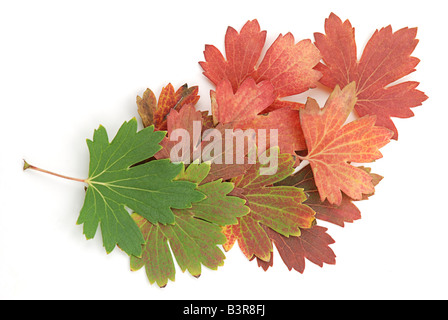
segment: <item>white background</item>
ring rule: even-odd
[[[446,158],[448,115],[446,99],[446,18],[440,1],[375,1],[366,3],[355,1],[78,1],[0,1],[0,298],[7,299],[446,299],[448,280],[448,227]],[[163,289],[149,283],[143,270],[131,273],[127,256],[117,249],[108,255],[103,250],[100,235],[88,242],[76,222],[84,197],[83,185],[34,172],[22,172],[22,158],[37,166],[71,176],[84,178],[88,170],[89,155],[85,141],[101,123],[106,127],[112,137],[123,121],[138,116],[134,98],[149,87],[157,94],[170,81],[176,88],[185,83],[200,86],[200,108],[208,109],[211,84],[203,75],[198,62],[203,60],[204,44],[213,44],[223,50],[226,27],[230,25],[239,30],[247,20],[257,18],[263,30],[268,30],[268,45],[281,33],[292,32],[297,40],[313,37],[313,32],[324,32],[324,20],[332,12],[353,23],[360,52],[374,30],[392,24],[394,31],[406,26],[418,28],[419,44],[413,55],[421,59],[416,71],[405,79],[421,82],[419,88],[431,98],[414,110],[416,117],[395,121],[401,138],[382,149],[384,157],[372,165],[373,171],[384,176],[375,196],[359,205],[364,218],[343,228],[325,224],[336,243],[331,246],[337,256],[337,265],[319,267],[308,262],[304,275],[288,270],[275,252],[274,267],[266,272],[246,260],[237,247],[229,252],[224,266],[215,272],[205,268],[199,280],[178,270],[176,280]],[[309,94],[323,104],[327,92],[315,89],[296,98],[303,102]]]

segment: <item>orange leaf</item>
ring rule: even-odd
[[[258,84],[251,78],[247,78],[234,94],[229,80],[224,80],[218,83],[216,90],[216,99],[218,107],[215,111],[217,111],[216,117],[218,122],[225,123],[240,121],[252,120],[254,118],[265,109],[274,101],[275,97],[272,85],[269,81],[264,81]]]
[[[144,92],[143,97],[137,96],[138,112],[142,119],[144,127],[154,125],[156,130],[167,130],[167,117],[171,110],[172,109],[180,110],[184,106],[188,104],[195,105],[199,99],[197,85],[189,88],[186,83],[176,91],[170,82],[167,86],[162,89],[158,102],[153,92],[149,88]]]
[[[315,33],[315,43],[321,52],[325,64],[320,64],[315,68],[324,74],[319,82],[333,89],[337,85],[344,87],[352,81],[356,81],[356,95],[358,99],[355,109],[360,116],[369,115],[377,115],[376,125],[390,128],[394,133],[393,139],[398,139],[398,132],[390,117],[408,118],[413,116],[412,108],[420,105],[428,98],[424,93],[416,89],[419,83],[410,81],[388,87],[388,85],[413,72],[420,60],[410,56],[418,43],[416,38],[417,28],[404,28],[393,33],[391,26],[376,31],[368,42],[359,61],[357,59],[355,37],[355,32],[348,19],[344,22],[338,17],[333,12],[325,22],[325,34]]]
[[[389,129],[375,126],[376,116],[366,116],[344,125],[347,118],[352,111],[356,102],[356,86],[354,82],[341,89],[337,85],[324,106],[321,110],[316,101],[309,98],[304,109],[300,110],[300,115],[302,127],[308,149],[308,155],[300,159],[309,161],[312,169],[321,200],[327,199],[330,203],[339,205],[342,200],[341,190],[354,200],[360,200],[364,194],[374,193],[374,186],[372,182],[372,176],[364,170],[352,166],[349,162],[367,163],[383,157],[378,150],[389,142],[393,134]]]
[[[204,53],[206,62],[199,62],[204,70],[204,74],[216,85],[223,79],[229,79],[235,92],[241,84],[248,76],[252,74],[261,54],[266,38],[266,31],[260,31],[260,27],[257,20],[247,21],[239,34],[233,27],[228,27],[225,38],[225,48],[227,61],[217,48],[211,45],[206,45]]]

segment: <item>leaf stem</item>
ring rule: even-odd
[[[26,171],[24,170],[30,169],[42,172],[48,174],[56,176],[60,178],[61,178],[69,180],[76,181],[80,182],[87,183],[86,180],[82,179],[75,178],[62,175],[56,173],[43,169],[37,167],[30,164],[24,160],[23,159],[24,163],[23,170]]]

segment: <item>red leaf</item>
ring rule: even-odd
[[[334,240],[326,233],[327,229],[320,226],[315,226],[310,229],[304,229],[299,237],[295,236],[286,237],[266,227],[265,229],[268,235],[275,245],[283,261],[290,271],[293,269],[301,273],[303,273],[305,269],[305,258],[322,268],[324,264],[335,264],[335,259],[336,257],[329,245],[334,243]],[[266,271],[269,267],[273,265],[273,257],[268,262],[258,259],[258,265]]]
[[[261,226],[259,222],[249,215],[238,219],[238,225],[229,225],[223,228],[223,232],[227,239],[227,242],[223,245],[224,251],[229,251],[238,239],[238,244],[243,254],[249,259],[256,257],[263,260],[269,260],[272,252],[272,244],[263,228]]]
[[[316,219],[326,221],[337,225],[343,227],[345,222],[353,222],[361,218],[361,212],[352,201],[354,201],[343,193],[342,200],[340,205],[331,204],[326,200],[322,202],[320,199],[313,175],[312,168],[308,165],[303,168],[293,175],[275,184],[281,186],[279,185],[293,186],[299,188],[303,188],[308,197],[305,204],[311,207],[316,213]],[[369,168],[361,168],[365,171],[370,174],[372,178],[372,183],[376,186],[381,181],[382,177],[371,173]],[[363,200],[367,199],[371,194],[369,195],[364,195]]]
[[[325,34],[315,33],[315,43],[321,52],[325,64],[320,64],[315,68],[324,74],[319,82],[333,89],[337,85],[343,87],[354,81],[356,82],[356,95],[358,99],[355,109],[360,116],[369,115],[377,115],[376,125],[386,127],[394,132],[393,140],[398,138],[398,132],[390,117],[408,118],[413,116],[411,108],[421,105],[428,97],[422,92],[416,89],[418,82],[406,82],[391,86],[387,86],[412,72],[420,61],[411,55],[418,42],[416,38],[417,28],[404,28],[393,33],[391,26],[376,31],[367,44],[359,62],[357,59],[355,37],[355,32],[348,19],[344,22],[333,13],[325,22]]]
[[[270,134],[269,129],[278,129],[278,144],[274,143],[270,139],[267,143],[267,146],[271,147],[279,146],[281,152],[295,155],[294,151],[305,150],[306,146],[300,124],[299,111],[287,108],[283,108],[266,114],[259,114],[264,110],[274,101],[275,97],[273,90],[273,86],[267,81],[263,81],[257,84],[250,76],[241,85],[235,93],[233,93],[229,80],[222,80],[218,85],[214,96],[217,104],[213,107],[215,120],[222,123],[232,123],[235,129],[266,129],[267,136]],[[260,152],[266,151],[259,146]]]
[[[272,84],[268,81],[264,81],[258,84],[251,78],[247,78],[241,85],[234,94],[229,80],[224,80],[219,82],[216,89],[216,100],[218,107],[215,114],[218,122],[225,123],[252,120],[265,109],[274,101],[275,97]]]
[[[341,190],[354,200],[360,200],[364,194],[374,193],[374,187],[371,176],[364,170],[352,166],[349,162],[367,163],[381,158],[380,148],[388,143],[393,134],[389,129],[375,126],[375,116],[366,116],[344,125],[356,102],[355,93],[355,83],[351,83],[342,90],[337,86],[332,93],[321,111],[315,99],[308,99],[305,109],[300,110],[301,123],[308,149],[308,155],[300,159],[309,161],[312,168],[317,188],[322,202],[326,199],[332,204],[341,205],[342,197]]]
[[[248,77],[252,77],[258,83],[268,79],[274,87],[275,97],[283,97],[298,94],[315,87],[322,74],[314,68],[321,59],[320,53],[309,39],[296,43],[291,32],[284,35],[280,34],[267,51],[262,61],[257,67],[266,38],[266,31],[261,31],[257,20],[247,21],[239,33],[232,27],[228,27],[225,39],[225,45],[226,59],[217,48],[211,45],[206,45],[204,53],[206,62],[199,62],[206,76],[217,86],[224,79],[229,80],[235,93]],[[276,104],[271,110],[276,109],[281,103],[280,99],[280,104]]]
[[[229,79],[235,92],[243,81],[252,74],[258,61],[266,39],[266,31],[260,31],[260,27],[257,20],[253,20],[246,23],[239,34],[234,28],[228,27],[225,38],[225,48],[227,59],[225,59],[217,48],[211,45],[207,45],[204,52],[206,62],[199,62],[204,70],[204,74],[216,85],[223,79]]]

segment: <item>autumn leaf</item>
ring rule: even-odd
[[[140,228],[145,238],[142,257],[131,256],[131,269],[135,271],[145,266],[147,276],[151,284],[155,282],[161,287],[166,286],[168,280],[175,281],[175,271],[173,254],[182,272],[188,271],[197,278],[201,273],[201,264],[214,270],[223,265],[224,255],[218,246],[224,244],[226,239],[221,230],[221,226],[237,223],[237,218],[245,215],[249,212],[249,208],[245,206],[245,201],[237,197],[229,196],[234,184],[220,180],[207,183],[202,183],[210,169],[210,165],[205,163],[200,164],[192,163],[176,177],[176,181],[188,181],[199,185],[198,190],[207,196],[203,201],[193,203],[191,208],[183,209],[174,209],[175,223],[171,225],[165,225],[158,223],[152,223],[137,214],[132,216]]]
[[[260,175],[260,169],[264,167],[259,162],[251,167],[246,174],[231,180],[235,183],[236,195],[246,200],[250,210],[249,214],[238,219],[238,224],[224,227],[224,231],[228,240],[224,247],[227,252],[237,241],[240,248],[247,258],[251,259],[255,256],[265,261],[269,261],[272,250],[272,243],[264,227],[268,227],[287,237],[301,235],[301,228],[310,228],[314,223],[314,211],[302,203],[306,200],[306,196],[302,189],[289,186],[271,186],[277,182],[282,180],[293,173],[294,158],[288,154],[280,154],[278,160],[278,170],[272,175]]]
[[[290,271],[293,269],[301,273],[303,273],[305,269],[305,259],[321,267],[325,264],[329,264],[332,265],[336,263],[334,251],[328,246],[334,243],[334,241],[326,232],[329,229],[316,225],[309,229],[303,229],[300,236],[296,236],[286,237],[266,227],[265,229],[268,235],[275,245],[282,260]],[[273,255],[271,255],[271,259],[267,262],[257,258],[257,264],[266,271],[268,268],[273,266]]]
[[[208,222],[197,219],[188,214],[175,213],[176,223],[172,225],[151,224],[149,221],[137,215],[132,215],[144,235],[145,239],[145,244],[141,258],[131,256],[131,270],[136,271],[145,266],[147,278],[151,284],[156,282],[158,286],[162,287],[167,286],[168,280],[175,281],[175,268],[173,258],[173,253],[182,271],[188,270],[193,275],[198,277],[201,273],[201,264],[209,268],[214,270],[223,265],[225,257],[223,253],[217,246],[225,243],[225,237],[221,232],[219,226],[212,225]]]
[[[204,75],[212,81],[216,86],[222,79],[229,79],[235,91],[245,79],[253,73],[260,57],[266,38],[266,31],[260,31],[260,27],[257,20],[247,21],[241,30],[240,35],[233,27],[228,27],[225,38],[225,48],[227,61],[223,56],[219,50],[213,45],[206,45],[204,53],[206,62],[199,62],[204,70]]]
[[[270,111],[287,106],[296,109],[295,103],[278,99],[282,97],[290,96],[304,92],[310,88],[314,88],[322,74],[313,68],[317,65],[321,58],[320,53],[309,39],[296,42],[291,32],[284,35],[280,34],[274,42],[267,50],[263,59],[259,62],[266,39],[266,31],[261,31],[257,20],[247,21],[239,33],[232,27],[228,27],[225,39],[225,47],[226,59],[214,45],[206,45],[204,53],[205,61],[200,63],[206,77],[210,79],[216,86],[223,80],[229,80],[235,93],[248,77],[252,77],[257,83],[267,80],[273,85],[275,97]]]
[[[249,77],[240,85],[234,94],[230,80],[224,80],[219,82],[216,89],[216,98],[218,107],[215,115],[218,122],[223,123],[235,122],[252,120],[254,118],[270,105],[275,99],[274,89],[272,85],[269,81],[263,81],[257,84],[254,79]]]
[[[294,174],[281,181],[276,183],[277,186],[294,186],[303,189],[308,196],[305,204],[311,207],[316,213],[316,219],[329,222],[337,225],[343,227],[346,222],[350,223],[361,218],[361,212],[347,195],[343,194],[341,203],[338,205],[330,204],[327,200],[321,201],[314,178],[312,170],[309,164]],[[373,185],[376,186],[383,178],[379,175],[371,173],[371,168],[357,167],[367,172],[372,178]],[[373,194],[363,195],[363,200],[367,199]]]
[[[414,71],[420,60],[411,56],[418,42],[416,38],[417,28],[404,28],[392,33],[391,26],[375,31],[365,47],[360,60],[357,60],[357,52],[354,29],[348,20],[344,22],[338,17],[333,12],[325,22],[325,34],[315,33],[315,43],[323,57],[324,64],[320,64],[315,68],[324,74],[319,82],[333,89],[337,85],[344,87],[355,80],[356,84],[356,95],[358,99],[354,109],[360,116],[369,115],[377,115],[376,125],[388,128],[394,132],[393,140],[398,138],[398,132],[390,117],[407,118],[414,116],[411,108],[421,105],[427,98],[424,93],[416,89],[419,82],[409,81],[393,85],[391,84]]]
[[[162,149],[154,155],[158,159],[171,159],[171,153],[173,148],[178,144],[180,139],[176,137],[173,137],[173,132],[178,129],[186,130],[190,139],[191,140],[186,142],[189,147],[188,154],[188,161],[192,162],[196,160],[197,153],[196,152],[201,144],[203,123],[203,114],[190,104],[178,111],[173,109],[167,114],[167,134],[161,142]],[[179,154],[175,155],[179,157]]]
[[[231,123],[235,129],[251,130],[265,129],[267,137],[270,138],[270,129],[276,129],[278,134],[278,141],[267,140],[266,146],[273,147],[279,146],[281,153],[290,153],[295,155],[295,151],[304,150],[306,146],[300,124],[299,111],[286,108],[275,110],[267,114],[260,114],[275,100],[274,88],[271,83],[267,81],[263,81],[257,84],[254,79],[248,77],[241,85],[234,94],[229,80],[223,80],[217,86],[215,95],[216,103],[214,110],[214,116],[218,122],[224,124]],[[259,151],[261,152],[266,151],[258,143]]]
[[[325,264],[335,264],[335,255],[333,251],[329,246],[335,241],[326,233],[327,229],[317,225],[309,229],[303,229],[299,237],[296,236],[286,237],[271,229],[265,228],[269,237],[276,246],[281,258],[290,271],[294,269],[303,274],[305,267],[305,258],[308,260],[321,267]],[[279,182],[275,183],[275,186],[292,186],[303,189],[308,197],[304,203],[313,209],[316,213],[316,219],[329,222],[343,227],[345,222],[353,222],[361,218],[361,213],[350,198],[343,194],[341,205],[330,204],[327,200],[321,201],[315,183],[311,166],[307,165],[299,171]],[[361,167],[359,168],[370,174],[372,178],[372,182],[375,186],[381,181],[382,177],[376,174],[371,173],[370,168]],[[266,271],[269,267],[273,266],[273,255],[269,261],[264,261],[257,258],[257,264]],[[367,199],[373,194],[363,195],[363,200]]]
[[[159,144],[165,133],[161,132],[156,132],[152,126],[137,132],[137,121],[133,119],[122,125],[112,142],[109,143],[106,129],[101,126],[95,131],[93,139],[87,141],[90,153],[89,175],[85,181],[88,185],[84,202],[77,223],[83,225],[85,235],[89,239],[94,237],[99,223],[102,231],[103,243],[107,252],[111,252],[116,244],[126,253],[138,256],[141,254],[142,235],[126,209],[130,209],[154,223],[168,224],[174,222],[174,215],[171,208],[180,209],[190,207],[192,203],[204,199],[205,195],[195,189],[197,184],[185,181],[172,181],[182,171],[182,164],[174,164],[167,160],[152,161],[138,166],[132,166],[151,157],[161,148]]]
[[[341,203],[338,205],[330,204],[327,200],[321,201],[314,179],[310,164],[308,165],[295,174],[276,184],[279,185],[290,185],[303,188],[308,196],[306,203],[316,211],[316,219],[322,220],[333,223],[343,227],[345,222],[352,222],[361,218],[361,213],[349,197],[343,194]]]
[[[141,116],[144,127],[154,125],[156,130],[167,130],[167,116],[172,109],[179,110],[184,106],[190,104],[195,105],[199,99],[197,86],[189,87],[185,84],[176,91],[170,82],[167,86],[162,89],[158,102],[154,94],[149,88],[145,91],[142,97],[137,96],[138,113]]]
[[[374,161],[382,157],[379,149],[388,143],[393,134],[389,129],[375,126],[376,116],[367,116],[343,125],[356,103],[355,90],[355,83],[351,83],[341,90],[337,85],[322,110],[314,99],[309,98],[304,109],[300,110],[301,123],[308,149],[308,155],[300,159],[308,160],[312,168],[316,184],[322,202],[326,199],[333,204],[339,205],[342,200],[341,190],[354,200],[360,200],[364,194],[372,193],[374,189],[371,176],[362,169],[354,167],[350,162],[365,163]]]

